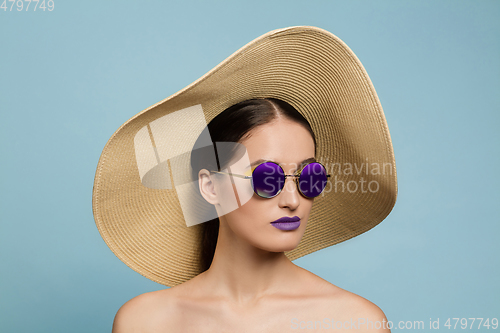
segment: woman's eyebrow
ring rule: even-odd
[[[307,159],[306,159],[299,163],[301,165],[307,164],[309,163],[316,162],[316,158],[315,157],[311,157]]]
[[[265,162],[272,162],[276,163],[274,161],[266,159],[259,159],[255,161],[250,164],[250,167],[253,167]]]
[[[253,167],[262,163],[267,162],[271,162],[279,164],[279,163],[273,161],[268,159],[258,159],[250,164],[250,167]],[[298,163],[297,165],[302,165],[314,162],[316,162],[316,158],[314,157],[310,157]]]

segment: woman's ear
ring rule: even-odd
[[[209,203],[214,205],[218,204],[217,195],[216,196],[215,186],[212,178],[212,174],[207,170],[205,169],[201,169],[203,170],[200,170],[198,175],[200,192],[204,199]]]

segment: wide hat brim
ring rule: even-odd
[[[269,32],[244,46],[205,75],[184,89],[139,113],[120,127],[110,139],[104,148],[97,167],[93,193],[93,210],[97,227],[105,242],[120,260],[139,273],[151,280],[171,287],[188,280],[200,273],[199,255],[202,225],[186,226],[176,189],[154,189],[143,186],[138,169],[134,141],[138,132],[156,120],[180,110],[188,110],[183,117],[189,119],[189,111],[194,106],[200,106],[207,123],[228,107],[242,101],[257,98],[275,98],[283,100],[295,107],[311,124],[317,140],[317,159],[325,165],[332,176],[325,192],[315,199],[304,236],[297,248],[285,254],[292,260],[354,237],[374,227],[388,215],[395,204],[397,192],[397,182],[393,149],[385,117],[375,90],[363,66],[355,55],[339,38],[324,30],[314,27],[292,27]],[[171,145],[180,146],[185,145],[181,137]]]

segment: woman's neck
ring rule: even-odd
[[[283,252],[271,252],[260,249],[234,236],[228,228],[221,225],[215,253],[211,266],[205,273],[205,277],[216,294],[233,302],[243,304],[252,303],[265,296],[282,292],[289,291],[292,281],[291,277],[300,269],[287,258]]]

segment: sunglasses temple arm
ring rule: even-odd
[[[253,177],[249,176],[241,175],[230,173],[218,171],[211,171],[214,173],[229,175],[233,176],[234,177],[245,179],[250,179]]]
[[[284,177],[286,178],[293,177],[297,178],[301,176],[299,175],[285,175]],[[326,175],[327,179],[328,178],[332,176],[329,174]]]

